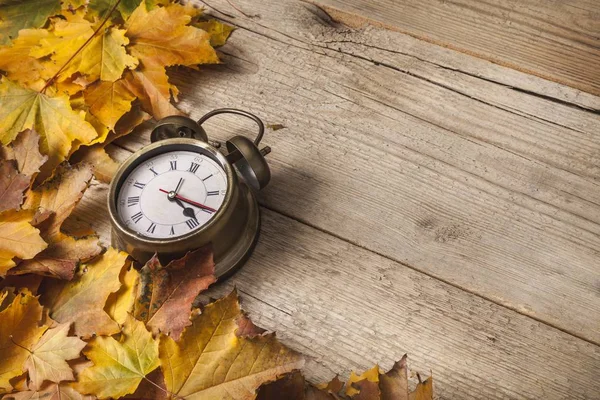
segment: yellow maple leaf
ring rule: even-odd
[[[9,269],[17,264],[12,260],[16,257],[20,259],[29,259],[34,257],[40,252],[46,248],[47,244],[41,237],[38,229],[34,228],[30,223],[34,215],[34,211],[24,210],[17,211],[13,210],[9,210],[4,212],[0,213],[0,276],[4,276]]]
[[[29,376],[34,386],[37,388],[41,387],[44,380],[52,381],[57,383],[62,381],[75,380],[73,372],[66,360],[78,358],[82,349],[86,346],[85,342],[76,337],[69,337],[68,335],[70,324],[66,323],[47,330],[41,338],[30,350],[30,354],[25,363],[25,368],[29,371]]]
[[[118,291],[110,295],[106,303],[105,310],[113,320],[120,324],[124,324],[134,305],[140,274],[135,268],[131,267],[130,268],[122,271],[120,276],[121,286]]]
[[[207,32],[210,36],[210,44],[214,47],[223,46],[235,28],[229,25],[215,19],[211,19],[206,21],[201,21],[194,24],[194,26],[199,28]]]
[[[89,112],[94,115],[97,119],[111,130],[113,129],[120,118],[131,109],[131,103],[136,97],[130,89],[128,83],[124,80],[119,80],[115,82],[105,82],[101,81],[91,85],[85,89],[84,94],[85,103],[89,108]]]
[[[119,276],[127,258],[126,253],[109,248],[104,254],[87,264],[82,265],[79,272],[72,281],[50,280],[44,283],[41,299],[42,304],[49,308],[51,318],[61,323],[73,323],[75,334],[84,338],[90,337],[94,334],[101,335],[110,335],[118,332],[119,328],[116,322],[110,318],[104,309],[108,296],[119,289],[120,285]]]
[[[125,69],[135,69],[138,64],[137,59],[127,54],[125,47],[129,42],[124,30],[113,27],[106,30],[103,35],[96,36],[82,52],[80,61],[76,70],[81,73],[87,75],[91,81],[98,79],[105,81],[113,82],[120,79]]]
[[[9,391],[12,387],[9,380],[20,375],[23,371],[23,365],[30,353],[27,349],[32,347],[40,338],[47,328],[46,326],[39,326],[38,322],[42,317],[43,310],[36,298],[26,293],[18,293],[8,307],[0,312],[0,356],[0,394],[4,391]]]
[[[48,160],[44,167],[47,170],[52,170],[68,156],[74,140],[85,144],[90,142],[98,135],[93,127],[85,121],[83,112],[78,113],[73,111],[66,96],[51,97],[32,90],[20,87],[7,79],[3,77],[0,83],[0,142],[5,145],[13,141],[19,133],[27,129],[35,129],[41,136],[40,151],[48,156]]]
[[[207,306],[203,312],[193,320],[192,325],[186,328],[178,342],[169,337],[161,334],[159,349],[160,353],[161,367],[164,374],[167,390],[177,396],[189,399],[219,399],[228,400],[253,399],[256,390],[262,382],[274,379],[279,375],[300,368],[304,362],[300,355],[279,343],[273,334],[262,335],[250,338],[236,336],[237,325],[236,321],[241,315],[237,294],[234,290],[230,295]]]
[[[44,79],[50,79],[65,65],[67,65],[56,80],[61,81],[65,80],[78,71],[80,65],[82,60],[82,53],[76,51],[95,33],[91,22],[85,19],[85,12],[82,8],[73,13],[67,13],[61,18],[51,18],[50,26],[48,29],[49,35],[39,41],[39,45],[34,48],[30,51],[30,55],[39,59],[44,58],[43,64],[44,70],[40,72]]]
[[[0,47],[0,70],[5,71],[8,78],[13,81],[18,83],[23,86],[31,89],[38,90],[44,86],[45,82],[42,77],[45,67],[41,61],[31,55],[31,51],[39,45],[41,40],[51,35],[46,29],[27,29],[19,32],[19,36],[12,43],[11,47]]]
[[[164,67],[175,65],[193,65],[219,62],[216,52],[210,44],[210,36],[207,32],[188,25],[191,21],[200,11],[190,5],[184,6],[177,4],[173,4],[148,11],[143,1],[126,22],[127,35],[131,41],[130,51],[133,56],[138,58],[145,65],[152,63],[158,64]]]
[[[92,339],[89,343],[89,348],[84,353],[95,365],[80,372],[78,383],[74,386],[81,392],[87,394],[93,394],[100,398],[106,398],[110,397],[117,398],[134,392],[143,378],[159,366],[158,349],[158,343],[142,323],[129,316],[123,328],[123,338],[119,342],[112,337],[105,337],[99,336]]]

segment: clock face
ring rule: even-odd
[[[163,239],[175,238],[200,229],[211,220],[223,204],[227,190],[227,175],[221,166],[209,156],[201,153],[183,150],[177,150],[163,153],[146,160],[134,168],[124,180],[117,197],[117,206],[119,217],[128,228],[142,236]]]

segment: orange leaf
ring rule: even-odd
[[[143,321],[155,334],[162,333],[169,334],[177,340],[185,327],[191,325],[190,316],[192,304],[197,295],[208,288],[208,286],[216,281],[214,274],[214,266],[212,248],[206,247],[187,253],[183,258],[173,261],[163,267],[156,255],[149,260],[141,270],[141,276],[137,299],[133,314],[136,318]]]

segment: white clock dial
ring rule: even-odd
[[[180,150],[164,153],[150,158],[133,169],[123,182],[117,200],[117,206],[120,219],[130,229],[145,237],[166,239],[178,237],[199,229],[208,223],[214,216],[222,205],[227,193],[227,175],[219,164],[207,155],[190,151]]]

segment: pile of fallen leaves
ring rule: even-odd
[[[0,394],[6,399],[176,398],[215,399],[432,399],[432,378],[417,384],[415,391],[409,392],[405,357],[385,374],[376,367],[360,375],[352,374],[346,386],[339,379],[317,386],[307,383],[299,371],[304,362],[301,355],[280,343],[274,335],[256,327],[241,310],[236,291],[203,307],[199,295],[215,282],[212,249],[202,248],[164,266],[156,257],[143,266],[135,266],[126,253],[102,246],[92,229],[66,229],[66,222],[93,178],[109,180],[111,162],[102,147],[152,116],[158,118],[179,113],[170,100],[178,91],[168,80],[166,67],[219,62],[213,46],[224,44],[232,28],[213,20],[204,20],[200,9],[166,0],[0,0],[0,242]]]
[[[95,160],[108,158],[102,150],[103,145],[126,133],[152,116],[157,119],[180,113],[171,103],[172,96],[177,99],[178,90],[168,79],[166,67],[179,65],[195,67],[199,64],[218,63],[219,59],[213,47],[224,44],[233,28],[214,20],[203,19],[202,9],[168,0],[0,0],[0,70],[3,75],[0,81],[0,143],[7,145],[26,129],[35,129],[40,135],[40,150],[47,158],[36,181],[41,182],[50,176],[58,165],[83,146],[97,145],[92,156]]]

